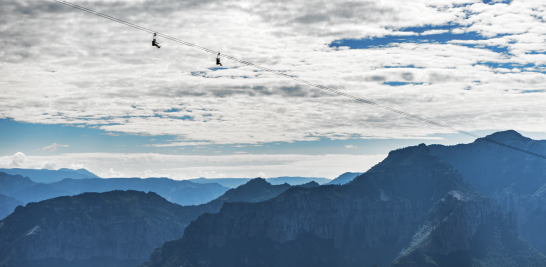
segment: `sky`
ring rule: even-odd
[[[363,172],[384,159],[390,150],[422,143],[450,145],[473,142],[472,138],[315,88],[222,58],[223,67],[215,66],[215,55],[158,37],[160,49],[151,46],[152,35],[48,0],[36,1],[3,0],[0,8],[0,168],[85,168],[102,177],[169,177],[175,179],[195,178],[304,176],[334,178],[345,172]],[[212,50],[399,110],[482,136],[498,131],[513,129],[531,138],[546,139],[544,105],[546,98],[546,26],[544,22],[546,2],[521,0],[506,1],[490,0],[289,1],[203,0],[109,1],[72,1],[77,4]]]

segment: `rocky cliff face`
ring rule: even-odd
[[[542,159],[487,142],[479,138],[474,143],[452,146],[430,145],[431,154],[438,156],[451,164],[462,173],[465,180],[482,192],[495,199],[504,212],[513,213],[517,220],[520,236],[542,252],[546,253],[546,210],[546,161]],[[504,131],[487,136],[487,138],[541,154],[546,155],[546,141],[538,141],[525,137],[514,131]]]
[[[156,194],[133,191],[112,191],[104,193],[87,193],[71,197],[60,197],[36,203],[29,203],[24,207],[20,206],[9,216],[0,222],[0,266],[81,266],[85,265],[98,266],[134,266],[146,259],[151,252],[165,241],[181,237],[185,226],[180,223],[181,219],[179,214],[182,207],[167,201]]]
[[[491,200],[474,189],[463,180],[461,175],[447,163],[431,155],[428,147],[421,145],[391,152],[385,160],[351,182],[343,186],[331,185],[309,188],[292,188],[272,199],[257,203],[226,203],[218,214],[204,214],[188,226],[182,239],[168,242],[154,252],[146,266],[368,266],[385,266],[397,258],[402,250],[411,251],[417,243],[428,252],[443,255],[470,248],[473,235],[496,214],[496,206]],[[419,232],[425,237],[433,238],[419,238]]]

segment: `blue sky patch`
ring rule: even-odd
[[[393,46],[404,43],[432,43],[447,44],[451,41],[463,40],[486,40],[491,38],[485,37],[476,32],[471,32],[456,34],[449,31],[454,29],[468,27],[457,24],[447,24],[445,25],[428,25],[416,27],[409,27],[398,29],[398,32],[410,32],[417,33],[417,35],[404,36],[398,35],[389,35],[382,37],[377,37],[357,39],[346,39],[336,40],[329,44],[330,47],[339,47],[346,46],[352,49],[367,49]],[[457,45],[471,47],[471,48],[486,49],[498,53],[508,53],[509,51],[506,46],[489,46],[477,44],[455,44]],[[429,34],[423,35],[423,33],[432,30],[448,30],[448,32],[433,34]],[[508,34],[502,34],[495,37],[505,36]]]
[[[545,73],[546,75],[546,65],[536,65],[533,63],[524,64],[514,63],[508,63],[488,62],[479,62],[473,65],[483,65],[492,68],[496,69],[501,68],[513,70],[514,69],[518,69],[522,71],[529,72],[534,72]]]
[[[420,85],[424,83],[405,82],[384,82],[384,84],[392,86],[396,86],[411,85]]]

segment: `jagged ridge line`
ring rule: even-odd
[[[328,91],[335,94],[346,97],[371,105],[420,121],[444,128],[466,135],[484,140],[489,142],[495,144],[518,151],[544,159],[546,159],[546,156],[522,149],[500,142],[484,137],[483,137],[446,125],[408,113],[361,98],[338,91],[327,87],[304,80],[291,76],[281,72],[277,71],[249,62],[227,55],[223,55],[221,56],[243,64],[250,66],[281,76],[324,90]],[[59,3],[105,18],[149,33],[155,33],[159,36],[188,46],[193,47],[212,54],[217,54],[219,52],[203,47],[151,30],[129,22],[124,21],[96,11],[65,1],[57,0],[53,0]]]

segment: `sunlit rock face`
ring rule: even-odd
[[[226,203],[218,214],[204,214],[188,226],[182,239],[168,242],[152,254],[150,261],[142,266],[373,266],[387,266],[392,262],[415,251],[441,255],[450,255],[459,251],[471,251],[476,249],[471,241],[479,229],[491,224],[500,215],[494,202],[470,186],[462,179],[462,175],[449,164],[430,154],[429,148],[424,145],[392,151],[385,160],[351,182],[343,186],[329,185],[311,188],[292,188],[272,199],[257,203]],[[517,241],[517,229],[513,219],[509,216],[499,224],[512,232]]]
[[[513,213],[517,220],[520,236],[546,255],[546,204],[546,160],[485,141],[478,138],[474,143],[451,146],[429,145],[432,154],[448,162],[463,174],[463,178],[480,191],[495,199],[504,212]],[[488,136],[486,138],[546,156],[546,140],[533,140],[513,131],[503,131]]]
[[[181,237],[185,226],[180,223],[179,212],[182,207],[167,201],[156,194],[133,191],[113,191],[104,193],[86,193],[71,197],[60,197],[16,208],[15,212],[0,222],[0,266],[79,266],[134,266],[146,259],[152,251],[166,241]]]

